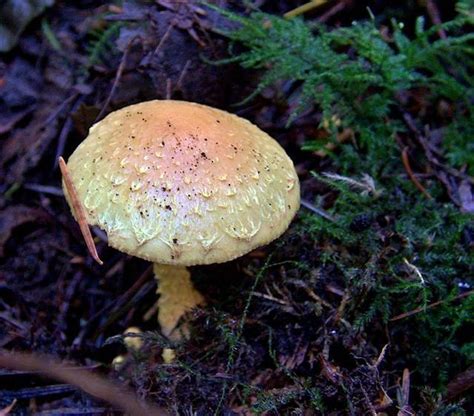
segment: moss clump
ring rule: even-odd
[[[301,248],[298,268],[288,267],[285,273],[299,279],[315,289],[324,287],[322,282],[337,282],[344,294],[338,313],[340,336],[352,339],[363,334],[367,342],[377,345],[388,335],[391,351],[389,370],[401,372],[405,367],[413,370],[412,385],[419,408],[442,414],[449,406],[429,404],[427,392],[444,393],[451,378],[472,364],[472,342],[466,334],[473,323],[474,296],[470,296],[473,284],[472,221],[467,212],[470,203],[463,201],[463,188],[473,184],[465,172],[472,172],[472,144],[473,118],[470,104],[474,97],[474,80],[471,75],[474,65],[472,16],[461,7],[461,11],[452,21],[428,28],[422,16],[412,23],[412,35],[407,35],[403,24],[395,21],[382,28],[374,19],[335,29],[297,19],[289,20],[259,12],[245,18],[224,10],[220,12],[240,25],[238,29],[223,33],[235,44],[243,45],[244,49],[221,63],[236,62],[247,68],[260,69],[260,84],[247,100],[284,81],[290,84],[292,97],[298,97],[298,104],[288,118],[288,129],[304,112],[316,114],[320,121],[318,139],[308,137],[303,148],[312,159],[310,166],[318,172],[318,161],[336,173],[314,176],[322,185],[327,209],[334,221],[309,213],[304,215],[292,242]],[[280,402],[268,394],[260,394],[257,403],[265,410],[280,408],[291,395],[282,396]],[[347,383],[340,385],[351,408],[352,393]],[[304,257],[304,247],[313,246],[313,258]],[[319,276],[319,280],[297,277],[304,270],[304,275]],[[351,140],[341,140],[341,135],[348,130]],[[422,181],[413,171],[426,173]],[[446,38],[438,38],[439,29],[447,34]],[[322,394],[322,404],[328,398],[327,392]],[[308,388],[317,388],[315,380]]]

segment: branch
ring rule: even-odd
[[[153,405],[139,400],[137,396],[130,391],[122,388],[106,379],[82,369],[72,369],[57,361],[48,356],[40,355],[35,355],[27,353],[9,352],[2,350],[0,353],[0,367],[6,368],[19,371],[29,371],[38,372],[47,377],[75,386],[87,393],[99,399],[107,402],[121,409],[128,414],[135,416],[147,415],[152,416],[164,416],[168,414],[164,410]]]

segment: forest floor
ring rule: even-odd
[[[49,355],[67,365],[67,371],[83,368],[128,387],[138,397],[160,407],[159,412],[183,415],[318,415],[410,415],[414,414],[465,415],[474,412],[473,271],[474,229],[473,175],[474,95],[474,47],[472,2],[412,1],[397,7],[376,1],[335,0],[291,20],[282,17],[304,1],[213,1],[221,10],[192,1],[116,2],[38,2],[6,1],[0,8],[3,24],[18,34],[1,39],[0,69],[0,359],[7,351]],[[162,336],[156,319],[156,287],[150,264],[108,247],[100,230],[94,230],[97,249],[105,265],[100,266],[91,259],[62,192],[58,156],[68,157],[84,138],[93,123],[115,109],[146,100],[168,98],[193,101],[224,109],[248,119],[277,139],[294,161],[301,183],[303,204],[289,230],[278,240],[230,263],[191,268],[193,281],[207,303],[185,318],[192,334],[189,340],[174,344]],[[88,395],[73,380],[41,375],[41,367],[18,368],[0,369],[0,415],[85,415],[120,414],[116,401],[97,400],[92,381]],[[126,346],[123,334],[129,327],[140,327],[143,344],[138,351]],[[36,4],[37,13],[15,12],[24,3]],[[175,360],[164,360],[163,350],[174,349]],[[120,366],[114,359],[120,355],[125,357]]]

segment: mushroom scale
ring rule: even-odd
[[[154,100],[126,107],[110,114],[91,128],[88,136],[69,158],[68,169],[84,207],[89,224],[97,225],[107,233],[110,245],[122,251],[156,263],[187,265],[208,264],[229,261],[273,240],[285,231],[299,207],[299,182],[292,162],[283,149],[276,141],[247,120],[221,110],[194,103],[168,100]]]

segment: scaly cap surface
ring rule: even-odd
[[[97,225],[107,233],[110,245],[118,250],[157,263],[187,265],[208,264],[229,261],[275,239],[285,231],[299,207],[299,182],[292,162],[277,142],[250,122],[235,115],[203,105],[181,101],[155,100],[129,106],[112,113],[91,127],[88,136],[69,158],[68,169],[85,209],[89,224]]]

